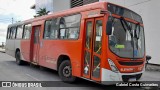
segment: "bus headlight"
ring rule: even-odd
[[[108,59],[109,64],[113,72],[119,73],[118,72],[120,71],[118,69],[114,63],[111,59]]]

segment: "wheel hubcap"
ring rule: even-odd
[[[69,77],[71,74],[71,67],[69,66],[65,66],[63,70],[63,74],[65,77]]]

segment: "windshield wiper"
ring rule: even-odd
[[[136,26],[135,26],[135,30],[134,30],[135,36],[134,37],[138,40],[139,39],[139,34],[140,34],[140,26],[139,26],[140,24],[139,22],[136,24]],[[139,30],[137,34],[137,27],[138,27],[138,29]],[[138,26],[139,26],[139,27]]]
[[[132,34],[131,28],[128,24],[126,20],[125,21],[124,17],[121,17],[120,20],[123,27],[126,32],[128,30],[132,38],[133,38],[133,32]],[[126,25],[127,29],[125,27]],[[124,23],[123,24],[123,22],[124,22]],[[124,26],[124,24],[125,24],[125,25]]]
[[[128,30],[131,36],[131,44],[133,48],[133,60],[135,56],[134,57],[135,53],[134,48],[135,50],[134,43],[134,39],[132,31],[131,26],[129,26],[127,22],[124,18],[125,17],[121,17],[120,20],[123,27],[126,33],[127,30]],[[125,28],[126,25],[127,29]],[[123,24],[123,22],[124,22],[124,23]],[[125,24],[125,25],[124,26],[124,24]]]
[[[139,27],[140,23],[138,22],[135,27],[134,32],[134,38],[136,38],[135,42],[136,44],[136,48],[139,49],[138,47],[138,43],[140,32],[140,25]],[[137,29],[138,30],[138,34],[137,31]],[[138,29],[137,28],[138,26]]]

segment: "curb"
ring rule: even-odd
[[[160,65],[155,64],[151,64],[149,63],[146,68],[146,71],[153,71],[160,72]]]

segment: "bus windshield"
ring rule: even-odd
[[[115,18],[109,18],[110,21],[111,19],[113,24],[112,29],[112,33],[113,34],[109,35],[109,47],[111,51],[120,57],[127,58],[143,58],[144,54],[145,47],[144,44],[145,46],[144,37],[144,32],[143,27],[138,24],[130,23],[132,22],[125,21],[121,19]],[[126,27],[130,27],[130,31],[128,28]],[[127,23],[124,23],[125,22]]]

